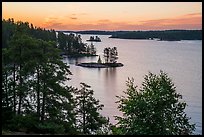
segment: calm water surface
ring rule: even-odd
[[[98,59],[98,57],[87,57],[75,59],[66,59],[62,60],[70,65],[70,69],[73,74],[70,81],[66,83],[73,86],[80,87],[78,83],[83,82],[91,86],[91,87],[95,92],[95,98],[99,99],[102,104],[104,104],[104,108],[101,112],[103,116],[109,117],[111,122],[115,124],[116,122],[113,116],[120,115],[122,114],[117,109],[118,104],[114,103],[117,101],[116,95],[124,95],[123,92],[127,88],[125,84],[128,78],[135,78],[135,85],[141,86],[142,81],[144,81],[144,75],[148,74],[149,71],[158,74],[161,69],[166,72],[173,81],[176,87],[177,92],[183,94],[183,99],[188,105],[185,110],[188,117],[191,117],[191,122],[196,123],[196,129],[195,134],[202,134],[202,41],[166,41],[144,40],[136,40],[114,39],[108,38],[108,35],[97,35],[101,38],[102,42],[93,42],[97,50],[97,54],[100,55],[103,61],[103,49],[106,47],[117,47],[119,55],[118,63],[119,61],[125,65],[123,67],[113,68],[86,68],[74,65],[77,63],[84,62],[96,62]],[[90,44],[90,42],[85,42],[91,35],[81,35],[83,42]]]

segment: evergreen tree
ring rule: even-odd
[[[105,48],[104,51],[104,53],[105,63],[109,63],[110,61],[109,62],[110,58],[110,47],[109,48]]]
[[[97,62],[99,63],[102,63],[100,56],[99,57]]]
[[[118,59],[118,55],[117,48],[115,47],[111,48],[109,47],[104,49],[104,53],[105,63],[116,63],[117,61],[116,60]]]
[[[56,48],[56,43],[52,41],[45,41],[41,39],[37,39],[29,36],[27,29],[27,23],[23,25],[19,22],[15,31],[9,42],[9,46],[3,49],[2,68],[3,68],[2,75],[2,96],[2,109],[6,111],[2,115],[4,119],[3,125],[10,129],[14,130],[18,130],[24,128],[37,132],[44,132],[48,133],[52,131],[50,128],[58,129],[62,132],[67,131],[65,132],[73,131],[75,122],[75,115],[73,110],[75,105],[73,100],[72,93],[73,92],[72,88],[65,86],[64,82],[69,79],[68,77],[71,73],[68,66],[61,61],[61,57],[59,55],[60,50]],[[56,129],[54,132],[58,132]]]
[[[142,82],[142,87],[138,90],[134,83],[134,79],[128,79],[127,84],[128,88],[127,91],[124,91],[126,97],[122,96],[121,97],[117,96],[119,98],[118,105],[119,110],[123,112],[123,117],[116,116],[117,123],[119,131],[118,134],[137,135],[175,135],[192,134],[192,132],[195,128],[195,125],[189,123],[189,119],[185,114],[184,110],[187,104],[185,102],[181,101],[182,95],[176,92],[175,87],[172,81],[167,74],[161,71],[159,75],[156,75],[149,72],[149,74],[145,76],[143,84]]]
[[[90,86],[84,83],[80,83],[81,85],[81,89],[76,91],[76,97],[75,97],[77,108],[76,107],[77,120],[77,124],[80,131],[84,134],[96,134],[96,131],[108,123],[108,120],[104,117],[100,115],[99,111],[102,110],[103,105],[101,104],[99,104],[99,100],[97,100],[93,97],[93,93],[94,91],[90,89]]]

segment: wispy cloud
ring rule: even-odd
[[[160,19],[150,20],[144,20],[139,22],[140,24],[140,26],[157,26],[159,28],[168,27],[168,28],[172,27],[172,28],[174,27],[184,29],[186,26],[186,30],[189,26],[190,28],[188,29],[192,29],[193,27],[197,28],[201,28],[202,24],[202,15],[199,13],[191,13],[193,14],[188,14],[181,16],[173,18]]]
[[[70,17],[70,19],[75,20],[78,18],[76,17]]]
[[[202,16],[202,13],[190,13],[192,14],[187,14],[183,16],[189,16],[187,17],[192,16]]]
[[[98,20],[97,23],[107,23],[112,21],[108,19],[100,19],[102,20]]]
[[[44,26],[47,28],[52,28],[58,30],[88,30],[92,29],[105,30],[156,30],[175,29],[202,29],[202,14],[200,13],[190,13],[192,14],[188,14],[172,18],[168,18],[149,20],[143,20],[133,23],[122,21],[120,21],[116,22],[109,19],[103,19],[97,20],[93,22],[77,22],[77,23],[73,20],[78,20],[77,14],[72,14],[72,16],[60,17],[49,17],[45,19]],[[68,22],[67,19],[71,19]]]
[[[53,28],[54,29],[59,27],[63,25],[62,21],[63,17],[61,16],[57,17],[51,16],[47,16],[49,17],[46,17],[43,21],[42,25],[47,28]]]

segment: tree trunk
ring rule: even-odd
[[[14,66],[13,73],[13,101],[14,109],[13,107],[14,110],[15,115],[16,113],[16,88],[15,90],[16,86],[15,75],[15,62],[14,64],[13,68]]]
[[[46,86],[45,88],[46,84],[45,74],[46,74],[45,68],[43,68],[43,93],[42,106],[41,120],[42,121],[44,121],[45,113],[45,108],[46,94]],[[43,54],[44,56],[46,52],[46,48],[45,45],[41,45],[43,46]],[[46,66],[46,63],[45,64]]]
[[[83,91],[83,100],[82,104],[83,102],[82,106],[83,118],[83,133],[85,134],[86,133],[85,130],[86,130],[85,125],[86,120],[85,115],[85,88]]]
[[[20,74],[20,81],[19,85],[20,83],[19,97],[18,111],[18,115],[19,113],[20,115],[21,111],[22,97],[22,91],[23,93],[22,89],[23,91],[22,86],[23,81],[22,76],[22,60],[21,55],[22,57],[21,52],[22,52],[21,49],[22,50],[20,45],[20,59],[19,63],[20,65],[18,66],[20,66],[19,70]]]
[[[40,76],[39,72],[39,68],[37,68],[37,113],[39,120],[40,118],[40,87],[39,74]]]
[[[5,73],[5,77],[6,77],[5,81],[5,85],[6,99],[6,107],[8,108],[9,107],[8,96],[8,78],[7,80],[8,75],[6,71]]]
[[[22,113],[21,112],[22,98],[22,94],[23,93],[22,89],[23,91],[22,86],[23,81],[22,76],[22,71],[21,73],[22,69],[22,65],[20,63],[20,81],[19,85],[20,83],[19,97],[18,111],[18,114]]]
[[[46,95],[46,91],[45,82],[44,80],[43,89],[43,94],[42,107],[41,120],[42,121],[44,121],[45,117],[45,107]]]

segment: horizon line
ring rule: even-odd
[[[203,30],[201,29],[169,29],[155,30],[90,30],[92,29],[88,30],[57,30],[53,29],[56,31],[76,31],[74,32],[81,31],[104,31],[108,32],[121,31],[163,31],[176,30]]]

